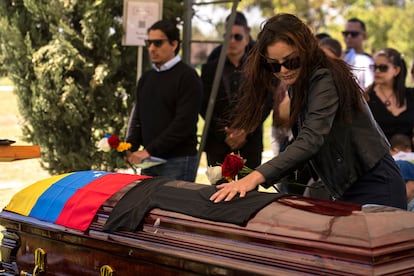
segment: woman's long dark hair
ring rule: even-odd
[[[263,56],[267,56],[267,47],[279,41],[283,41],[297,50],[301,63],[300,73],[295,84],[291,86],[293,96],[292,100],[290,116],[290,126],[296,123],[300,114],[305,109],[307,101],[308,91],[311,84],[310,79],[314,71],[319,68],[327,68],[331,73],[339,98],[339,107],[337,116],[348,123],[352,120],[352,115],[355,110],[362,110],[363,96],[363,92],[357,83],[348,65],[343,61],[339,59],[328,58],[319,46],[316,38],[309,28],[299,19],[295,16],[290,14],[278,14],[266,21],[262,29],[258,35],[255,45],[251,51],[245,64],[244,71],[245,77],[241,88],[243,93],[238,106],[235,111],[235,118],[232,126],[236,128],[241,128],[249,132],[253,131],[261,121],[261,117],[262,111],[266,103],[267,95],[277,88],[280,82],[275,76],[263,67]]]
[[[407,67],[405,62],[402,56],[396,49],[390,48],[385,48],[380,50],[374,54],[374,58],[379,56],[383,56],[392,64],[396,67],[400,67],[400,72],[394,78],[393,89],[399,108],[405,104],[406,94],[406,87],[405,82],[407,74]],[[375,86],[375,82],[370,86],[368,87],[367,92],[371,92]]]

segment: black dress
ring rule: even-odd
[[[413,136],[414,118],[414,88],[406,88],[406,93],[407,109],[397,116],[394,116],[387,108],[383,102],[379,99],[374,90],[370,90],[368,93],[370,98],[368,104],[370,108],[375,119],[383,131],[389,141],[394,134],[403,134],[408,136],[411,140]]]

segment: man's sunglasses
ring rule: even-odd
[[[375,72],[378,68],[379,71],[384,73],[388,71],[389,67],[389,66],[385,64],[379,64],[381,65],[372,64],[374,65],[370,65],[370,69]]]
[[[162,46],[164,42],[164,41],[168,41],[168,39],[157,39],[151,40],[147,39],[146,41],[145,39],[145,43],[146,47],[150,47],[152,43],[155,47],[157,47],[158,48]]]
[[[355,38],[361,33],[357,31],[343,31],[342,34],[344,37],[348,37],[349,35],[353,38]]]
[[[272,73],[278,73],[282,70],[281,69],[282,66],[289,70],[293,70],[297,69],[301,66],[299,57],[295,57],[286,60],[282,63],[276,62],[278,61],[271,62],[265,61],[267,60],[263,58],[262,62],[265,69],[271,72]]]
[[[243,40],[244,39],[244,35],[240,34],[231,34],[230,39],[231,41],[231,38],[234,38],[234,40],[239,42]]]

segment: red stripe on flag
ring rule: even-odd
[[[127,174],[120,174],[107,174],[91,182],[82,188],[79,189],[65,204],[55,223],[60,225],[79,230],[84,231],[88,228],[100,206],[115,193],[127,185],[135,181],[149,178],[148,176]]]

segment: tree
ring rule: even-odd
[[[322,0],[295,0],[291,1],[283,0],[246,0],[241,2],[240,7],[248,9],[252,7],[259,6],[262,11],[264,16],[269,17],[276,13],[285,12],[295,14],[310,26],[316,32],[325,32],[342,42],[341,30],[342,32],[346,18],[357,17],[365,21],[368,31],[368,40],[366,44],[366,51],[371,53],[383,47],[392,47],[403,53],[407,62],[414,57],[414,45],[412,38],[414,34],[414,29],[406,22],[411,22],[414,18],[414,0],[359,0],[355,1],[345,0],[332,1]]]
[[[288,0],[246,0],[241,3],[241,7],[248,9],[255,6],[259,6],[262,11],[264,16],[269,17],[277,13],[291,13],[296,15],[309,25],[313,29],[316,31],[325,28],[332,23],[337,16],[350,6],[354,4],[355,1],[343,0],[334,1],[320,0]]]
[[[414,19],[414,3],[408,1],[403,5],[377,5],[369,7],[369,12],[366,8],[360,7],[355,7],[349,10],[346,14],[347,18],[353,17],[357,17],[361,19],[366,23],[368,32],[368,39],[366,47],[367,51],[372,53],[384,47],[391,47],[396,49],[400,52],[404,54],[406,62],[410,62],[410,58],[414,57],[414,43],[412,43],[412,38],[414,35],[414,29],[409,26],[408,22],[412,22]]]
[[[0,49],[3,65],[14,84],[18,99],[20,112],[25,121],[23,126],[24,140],[41,146],[41,166],[53,174],[92,169],[112,169],[114,164],[95,149],[96,142],[108,133],[124,134],[129,113],[134,100],[136,84],[137,47],[126,47],[121,44],[123,34],[122,21],[122,0],[86,0],[82,1],[56,0],[1,0],[0,5]],[[163,7],[170,18],[177,18],[180,1],[164,1],[169,3]]]

